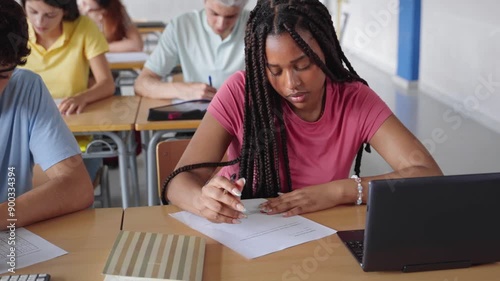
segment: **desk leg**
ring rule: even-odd
[[[162,135],[165,134],[165,131],[158,131],[153,134],[148,144],[147,151],[147,160],[146,164],[147,168],[147,178],[148,200],[148,206],[153,206],[159,204],[158,195],[157,179],[156,160],[156,147]]]
[[[147,163],[148,156],[147,153],[148,144],[150,140],[150,135],[151,131],[141,131],[142,150],[144,151],[143,154],[145,159],[145,163]],[[145,171],[145,175],[147,175],[147,166],[146,164],[144,165]]]
[[[137,165],[136,148],[135,135],[135,131],[131,131],[126,133],[128,133],[128,142],[127,142],[130,167],[131,171],[132,183],[131,181],[132,187],[132,191],[135,196],[134,197],[134,202],[135,206],[139,206],[140,204],[140,196]]]
[[[147,185],[148,167],[148,158],[149,160],[148,153],[148,149],[147,151],[149,140],[150,142],[150,135],[151,131],[141,131],[141,136],[142,146],[144,158],[144,175],[146,175],[146,183]],[[149,194],[148,197],[149,199]]]
[[[105,135],[111,138],[115,142],[117,146],[118,154],[119,165],[120,175],[122,202],[123,209],[128,208],[129,194],[128,186],[127,169],[127,149],[122,139],[113,132],[100,132],[100,134]]]

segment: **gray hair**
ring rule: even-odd
[[[247,4],[248,0],[216,0],[216,1],[225,6],[231,7],[234,6],[243,7]]]

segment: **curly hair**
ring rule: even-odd
[[[266,65],[265,44],[267,37],[283,34],[288,34],[302,50],[326,75],[333,82],[348,82],[357,81],[367,84],[355,71],[342,50],[328,9],[318,0],[259,0],[256,6],[251,12],[247,24],[245,36],[245,64],[246,68],[243,140],[240,156],[231,162],[240,162],[239,176],[246,179],[245,187],[242,192],[242,198],[265,197],[276,197],[283,183],[287,192],[293,190],[290,172],[287,145],[287,138],[281,104],[281,97],[271,85],[266,73]],[[319,45],[325,57],[325,63],[320,58],[302,38],[296,30],[308,31]],[[177,173],[197,168],[206,167],[215,163],[203,163],[201,164],[184,166],[175,171],[166,179],[162,192],[162,202],[166,204],[165,191],[167,184]],[[359,176],[362,152],[362,146],[357,153],[354,171]],[[285,183],[280,182],[280,166],[284,167]],[[231,163],[219,163],[225,165]]]
[[[19,65],[24,65],[26,62],[26,57],[30,54],[30,50],[28,46],[28,27],[25,14],[23,9],[15,0],[2,0],[0,3],[0,47],[0,66]]]

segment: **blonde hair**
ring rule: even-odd
[[[231,7],[234,6],[243,7],[247,4],[248,0],[216,0],[216,1],[225,6]]]

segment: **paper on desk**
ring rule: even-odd
[[[107,53],[105,54],[106,58],[109,63],[121,63],[138,62],[142,62],[147,60],[149,56],[147,53],[143,52],[124,52],[120,53]]]
[[[15,240],[8,240],[11,236],[9,231],[0,232],[0,274],[8,271],[8,269],[12,267],[7,263],[12,259],[7,255],[11,255],[10,247],[15,247],[15,269],[21,268],[55,258],[62,255],[67,254],[67,252],[60,248],[54,245],[37,235],[24,228],[19,228],[15,230]],[[9,241],[15,241],[15,245],[9,245]]]
[[[64,99],[60,98],[56,99],[53,99],[56,105],[59,106],[60,104]]]
[[[250,259],[271,253],[310,241],[322,238],[329,235],[335,234],[337,231],[300,216],[296,216],[285,218],[281,214],[273,215],[261,214],[258,208],[259,204],[266,201],[266,199],[251,199],[247,200],[243,200],[249,218],[241,219],[241,224],[218,224],[210,222],[206,219],[185,211],[174,213],[171,216],[198,231],[206,235],[237,252],[247,258]]]

